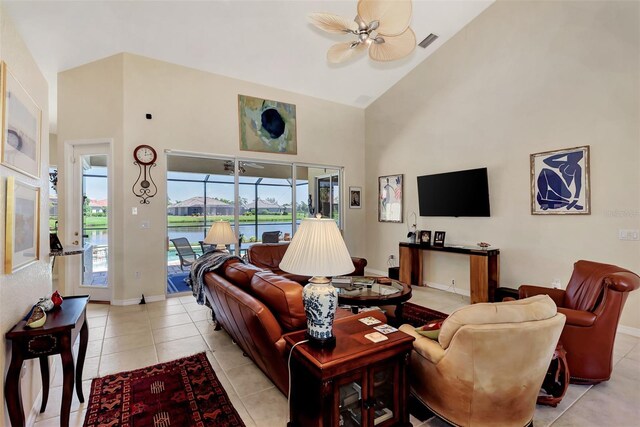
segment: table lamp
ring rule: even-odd
[[[203,242],[210,245],[215,244],[218,251],[226,251],[226,245],[235,243],[237,239],[233,231],[229,222],[225,221],[220,221],[213,223],[205,238]]]
[[[302,221],[278,267],[284,271],[295,274],[313,276],[303,290],[303,300],[307,321],[307,337],[312,346],[330,348],[335,346],[335,338],[332,332],[332,327],[337,305],[337,293],[328,276],[334,276],[348,274],[355,269],[349,253],[335,221],[329,218],[318,218],[307,218]]]

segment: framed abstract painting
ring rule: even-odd
[[[531,213],[535,215],[564,214],[590,214],[589,146],[576,147],[533,154],[530,155],[531,201]]]
[[[296,105],[242,95],[238,95],[240,146],[240,151],[251,151],[290,154],[297,154],[296,117]]]
[[[12,176],[7,176],[6,198],[5,261],[4,270],[5,274],[10,274],[23,267],[39,259],[39,201],[40,189],[17,180]]]
[[[399,223],[403,222],[403,174],[398,175],[382,176],[378,178],[379,195],[378,200],[378,222],[394,222]]]
[[[24,88],[7,68],[3,61],[0,65],[2,87],[2,122],[4,126],[2,130],[2,141],[0,153],[0,161],[6,166],[35,178],[40,177],[40,166],[41,110]]]

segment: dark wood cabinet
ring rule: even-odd
[[[349,427],[370,426],[384,427],[393,426],[410,426],[407,402],[409,387],[407,377],[409,356],[414,338],[399,331],[387,335],[388,340],[377,343],[370,342],[364,335],[375,331],[372,326],[367,326],[353,317],[339,320],[333,325],[337,343],[334,349],[318,349],[305,344],[296,345],[291,358],[291,426],[322,426],[326,427],[341,426]],[[284,335],[289,348],[294,344],[304,339],[304,331]]]

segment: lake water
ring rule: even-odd
[[[192,245],[197,245],[199,240],[203,240],[209,227],[198,227],[170,226],[168,229],[168,238],[172,239],[180,237],[186,237]],[[258,224],[258,239],[260,239],[263,232],[270,231],[281,231],[283,235],[286,233],[292,234],[292,226],[290,222],[280,222],[278,223],[262,223]],[[86,232],[89,236],[88,242],[94,245],[107,245],[107,230],[91,230]],[[239,227],[239,233],[244,235],[244,240],[247,241],[252,237],[256,237],[256,231],[255,224],[251,223],[247,224],[241,223]],[[170,244],[170,248],[168,256],[168,261],[173,261],[178,260],[177,254],[172,244]]]

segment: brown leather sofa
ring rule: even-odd
[[[613,265],[582,260],[575,262],[572,276],[565,290],[527,285],[520,286],[519,291],[520,299],[540,294],[548,294],[558,306],[558,312],[563,313],[567,318],[560,340],[567,353],[567,361],[572,383],[585,384],[594,384],[609,380],[612,370],[612,357],[617,325],[628,293],[640,287],[640,276],[630,271]]]
[[[297,275],[285,272],[279,268],[280,263],[288,247],[289,243],[262,244],[255,244],[248,248],[247,254],[248,262],[260,268],[269,270],[277,274],[302,284],[306,284],[310,277]],[[367,264],[367,260],[363,258],[351,257],[354,267],[354,271],[348,275],[355,276],[363,276],[365,268]]]
[[[286,360],[287,350],[283,337],[286,333],[306,328],[306,319],[302,299],[302,286],[296,282],[250,264],[245,264],[233,258],[214,271],[205,273],[204,277],[206,297],[214,312],[216,320],[221,327],[225,329],[235,342],[273,382],[284,395],[288,394],[288,373]],[[336,322],[341,318],[351,316],[350,312],[340,309],[336,315]],[[362,315],[374,315],[382,321],[387,321],[382,313],[367,312]]]

